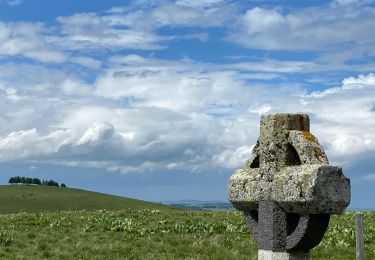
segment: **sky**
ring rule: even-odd
[[[283,112],[309,114],[311,123],[311,131],[325,149],[331,164],[342,166],[345,175],[351,179],[352,191],[351,208],[375,208],[375,100],[375,2],[370,0],[296,1],[270,0],[237,1],[227,0],[142,0],[130,1],[108,0],[71,0],[61,1],[39,0],[0,0],[0,184],[6,184],[11,176],[20,175],[64,182],[67,186],[153,201],[164,201],[188,199],[226,201],[228,180],[235,170],[243,167],[259,134],[259,119],[264,114]]]

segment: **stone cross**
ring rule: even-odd
[[[302,114],[272,114],[262,116],[260,124],[260,136],[253,150],[252,158],[247,161],[244,168],[236,171],[230,178],[228,188],[229,199],[235,208],[244,212],[249,228],[259,247],[258,256],[259,260],[280,259],[310,259],[309,250],[319,244],[328,226],[330,214],[338,214],[343,212],[350,202],[350,180],[343,175],[341,167],[328,165],[327,156],[315,137],[310,133],[309,116]]]

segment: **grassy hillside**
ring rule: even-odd
[[[167,206],[160,204],[143,201],[100,193],[76,189],[47,186],[0,186],[0,213],[13,213],[22,211],[27,212],[56,211],[69,210],[95,210],[104,209],[113,210],[136,209],[142,209],[146,208],[153,209],[159,209],[168,208]]]
[[[230,260],[257,259],[257,245],[250,235],[243,216],[240,212],[185,211],[177,210],[147,210],[104,211],[79,211],[52,213],[34,213],[0,214],[0,259],[117,259],[153,259],[226,259]],[[326,259],[349,260],[355,259],[354,212],[346,212],[345,214],[333,216],[328,230],[319,246],[311,251],[312,259]],[[375,259],[375,212],[364,212],[366,259]]]
[[[81,190],[52,187],[24,186],[18,187],[0,186],[0,225],[0,259],[143,259],[257,259],[257,245],[250,235],[242,213],[235,211],[198,211],[176,210],[163,205]],[[354,212],[347,212],[341,215],[334,215],[322,242],[311,253],[313,259],[332,259],[343,260],[355,259]],[[366,259],[375,259],[375,212],[365,212],[364,220]],[[85,211],[40,212],[43,211],[55,211],[68,209],[85,209]],[[29,213],[4,214],[4,212],[28,211]]]

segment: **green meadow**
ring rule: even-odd
[[[0,213],[35,212],[39,212],[71,210],[94,210],[105,209],[109,210],[136,209],[142,209],[146,208],[155,209],[169,208],[161,204],[154,203],[100,193],[77,189],[48,186],[0,186]]]
[[[209,211],[193,211],[174,209],[163,205],[125,199],[122,203],[120,197],[112,196],[107,197],[108,203],[113,206],[107,209],[98,209],[93,206],[94,202],[86,198],[75,199],[81,204],[74,204],[77,210],[71,210],[55,211],[60,207],[67,207],[67,205],[56,205],[51,198],[54,189],[58,193],[65,194],[61,201],[66,200],[67,192],[88,194],[104,198],[108,195],[93,193],[71,189],[61,191],[54,187],[9,187],[18,192],[12,195],[8,188],[6,193],[1,186],[0,191],[1,203],[5,201],[2,194],[6,194],[16,203],[34,190],[41,188],[38,192],[44,194],[49,198],[48,203],[51,207],[42,209],[39,199],[33,195],[34,199],[29,199],[29,207],[19,203],[21,211],[17,210],[17,205],[1,205],[0,226],[0,258],[5,259],[257,259],[257,247],[255,242],[249,234],[241,212]],[[332,217],[328,231],[320,245],[312,251],[312,259],[355,259],[354,212],[347,212],[342,215]],[[365,227],[366,259],[375,259],[375,212],[365,212]],[[86,200],[88,204],[86,209],[82,208]],[[35,207],[32,206],[33,200],[37,202]],[[109,197],[115,200],[111,204]],[[17,197],[20,193],[27,195]],[[47,196],[48,191],[51,197]]]

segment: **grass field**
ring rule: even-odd
[[[6,214],[0,215],[0,258],[5,259],[172,259],[257,259],[257,247],[255,241],[251,239],[241,213],[235,212],[219,212],[168,210],[148,210],[102,211],[85,211],[50,213],[28,213]],[[350,212],[343,215],[333,217],[329,229],[320,245],[312,251],[312,259],[355,259],[354,214]],[[366,250],[367,259],[375,259],[375,212],[365,212]]]
[[[250,235],[241,212],[197,211],[190,211],[174,209],[151,203],[147,203],[140,201],[130,200],[134,208],[130,209],[129,204],[121,204],[125,209],[120,211],[110,210],[91,210],[51,212],[0,214],[0,259],[6,259],[257,259],[257,245]],[[342,215],[332,217],[329,228],[321,244],[312,251],[312,259],[355,259],[354,212],[347,212]],[[366,259],[375,259],[375,212],[365,212],[365,227]],[[28,194],[23,187],[12,187],[18,189],[16,194]],[[18,211],[16,205],[1,208],[13,211]],[[139,209],[147,205],[152,205],[153,209]],[[1,203],[5,202],[0,188]],[[95,192],[92,196],[106,196]],[[71,190],[79,193],[90,194],[83,191]],[[86,205],[93,205],[96,201],[91,201]],[[50,197],[49,203],[55,207]],[[10,191],[2,193],[10,195]],[[82,199],[80,206],[84,206]],[[36,207],[30,211],[36,211]]]
[[[164,209],[168,208],[167,206],[160,204],[143,201],[105,194],[76,189],[47,186],[0,186],[0,213],[34,212],[49,211],[76,210],[94,210],[105,209],[112,210],[135,209],[141,209],[145,208],[156,209]]]

